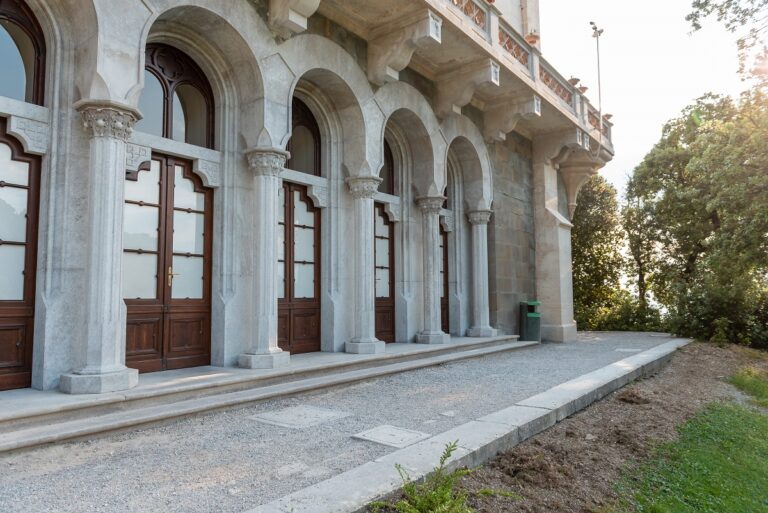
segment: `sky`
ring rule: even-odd
[[[598,106],[598,89],[596,48],[589,22],[594,21],[604,32],[601,41],[602,94],[603,112],[613,114],[613,140],[616,156],[600,172],[622,193],[628,176],[660,138],[662,125],[669,119],[677,116],[684,107],[708,91],[736,96],[748,87],[739,79],[736,37],[718,25],[715,21],[707,22],[701,31],[692,33],[685,16],[690,10],[691,0],[647,0],[643,1],[611,0],[540,0],[541,40],[543,56],[565,77],[577,76],[589,89],[587,96],[594,106]]]

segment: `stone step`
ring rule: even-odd
[[[197,414],[244,405],[273,398],[345,384],[430,366],[499,353],[536,345],[538,342],[518,342],[514,336],[501,339],[487,340],[481,343],[447,346],[439,350],[400,355],[386,355],[345,365],[325,365],[319,368],[283,373],[281,382],[275,382],[279,377],[274,373],[263,379],[248,380],[226,385],[218,383],[206,388],[153,395],[142,394],[138,397],[126,397],[122,400],[106,404],[99,402],[77,408],[71,408],[23,417],[9,418],[0,424],[0,452],[4,452],[79,438],[96,436],[112,431],[123,430]]]

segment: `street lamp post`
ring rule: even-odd
[[[603,129],[602,102],[601,72],[600,53],[600,39],[605,29],[599,29],[594,22],[590,21],[590,25],[593,31],[592,37],[596,39],[597,62],[598,82],[598,99],[599,121],[599,126],[600,138],[602,141]]]

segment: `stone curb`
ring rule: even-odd
[[[355,382],[421,368],[530,347],[539,342],[515,342],[457,352],[374,367],[348,371],[279,384],[162,404],[69,421],[49,423],[0,434],[0,453],[104,433],[221,409],[239,406],[272,398]]]
[[[368,503],[398,490],[402,483],[395,466],[399,463],[413,479],[420,479],[429,474],[436,465],[446,444],[458,440],[459,446],[448,464],[450,469],[478,466],[500,453],[511,448],[633,381],[641,377],[653,374],[667,364],[676,350],[690,343],[688,339],[676,339],[561,384],[513,405],[369,462],[329,479],[250,510],[244,513],[355,513],[363,511]]]

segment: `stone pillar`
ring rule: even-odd
[[[485,210],[468,212],[468,219],[472,226],[472,297],[473,301],[472,308],[472,326],[466,334],[471,337],[492,337],[497,335],[497,331],[490,326],[489,315],[489,284],[487,228],[491,215],[491,211]]]
[[[277,274],[278,252],[277,241],[279,192],[281,185],[280,174],[284,168],[288,156],[286,152],[272,148],[251,150],[247,154],[249,168],[253,175],[253,196],[251,225],[253,230],[252,265],[254,278],[252,288],[253,322],[251,346],[238,358],[239,366],[252,369],[269,369],[287,366],[290,362],[290,353],[284,351],[278,347],[278,315]]]
[[[423,231],[423,291],[424,313],[424,330],[417,335],[417,343],[434,344],[442,344],[450,341],[450,336],[441,330],[440,287],[441,287],[439,265],[442,259],[440,248],[439,213],[445,200],[444,196],[416,198],[416,203],[422,213]]]
[[[126,307],[123,299],[122,284],[124,186],[126,167],[126,144],[135,121],[141,117],[137,111],[129,107],[111,102],[80,101],[75,106],[82,115],[84,127],[90,137],[88,207],[87,264],[85,270],[85,289],[83,297],[71,299],[84,302],[86,335],[83,344],[82,367],[60,377],[60,391],[73,394],[102,393],[130,389],[138,383],[138,371],[125,366]]]
[[[365,176],[348,178],[347,182],[350,192],[354,199],[355,231],[356,231],[354,268],[355,278],[355,334],[352,340],[346,343],[345,351],[349,353],[366,354],[384,353],[385,349],[385,343],[376,339],[375,332],[375,266],[374,243],[374,203],[373,198],[382,179],[378,177]]]

